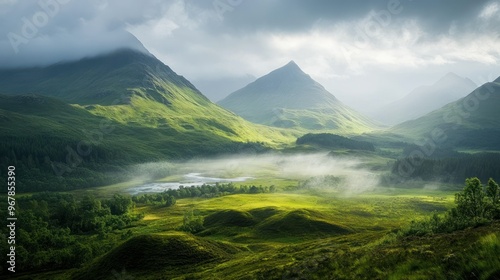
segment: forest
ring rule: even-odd
[[[474,154],[458,153],[453,153],[453,157],[448,156],[444,157],[429,158],[419,157],[408,157],[396,160],[391,169],[391,174],[386,178],[388,182],[403,182],[411,180],[424,181],[433,181],[447,183],[462,183],[466,178],[473,177],[477,177],[484,181],[488,180],[491,177],[497,180],[500,178],[500,170],[498,167],[500,164],[500,154],[496,153],[478,153]]]
[[[321,133],[317,134],[309,133],[301,137],[296,140],[296,144],[301,145],[313,145],[318,146],[322,148],[334,150],[335,149],[346,149],[357,150],[374,151],[375,149],[374,144],[364,141],[353,140],[342,136],[329,133]]]

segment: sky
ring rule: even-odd
[[[95,55],[125,46],[142,48],[131,36],[130,32],[153,54],[179,74],[190,80],[211,98],[219,99],[249,82],[293,60],[306,72],[347,105],[366,113],[378,106],[389,103],[407,94],[416,87],[433,83],[450,72],[469,78],[479,85],[497,78],[500,74],[500,0],[369,0],[365,1],[315,0],[98,0],[41,0],[37,1],[0,0],[0,68],[39,66]]]

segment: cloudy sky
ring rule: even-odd
[[[112,50],[117,47],[135,44],[124,30],[134,34],[150,52],[191,81],[210,96],[220,96],[293,60],[304,70],[346,104],[364,112],[369,112],[372,107],[388,103],[406,94],[417,86],[433,83],[450,71],[471,79],[478,84],[496,79],[500,74],[500,0],[369,0],[365,1],[331,0],[142,0],[42,0],[38,1],[0,0],[0,68],[36,65],[45,65],[63,60],[71,60]]]

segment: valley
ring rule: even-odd
[[[417,189],[409,190],[381,187],[369,192],[346,196],[335,190],[307,188],[298,188],[295,181],[281,182],[274,181],[278,189],[274,193],[235,194],[209,198],[180,198],[174,206],[166,207],[162,204],[150,205],[139,203],[131,211],[131,215],[140,214],[143,218],[122,229],[116,229],[106,233],[105,238],[115,248],[79,269],[38,273],[36,279],[89,279],[114,279],[117,275],[145,279],[156,279],[162,277],[173,279],[197,278],[202,279],[228,278],[233,279],[292,279],[320,274],[323,279],[351,279],[357,277],[367,277],[378,279],[403,276],[410,272],[421,277],[429,276],[429,270],[440,279],[455,277],[467,277],[470,268],[477,273],[494,273],[489,269],[499,264],[496,259],[486,258],[498,250],[498,223],[449,234],[440,234],[434,237],[406,237],[395,229],[408,227],[412,220],[422,220],[437,211],[442,212],[453,207],[453,192],[427,189]],[[186,218],[194,214],[194,218],[203,217],[200,228],[190,234],[180,230]],[[87,245],[96,242],[102,245],[102,237],[87,236]],[[470,257],[478,257],[478,262],[463,266],[462,261]],[[461,246],[464,242],[471,245],[477,244],[476,249],[463,251]],[[435,260],[448,259],[445,266],[435,267]]]
[[[492,280],[500,278],[500,115],[500,77],[479,83],[450,71],[453,64],[439,55],[429,63],[405,57],[399,49],[393,58],[384,53],[373,59],[371,49],[355,49],[346,55],[344,46],[327,41],[351,33],[344,29],[336,35],[318,36],[298,41],[283,32],[252,47],[257,49],[272,46],[281,54],[305,47],[305,42],[320,40],[317,51],[295,53],[301,66],[289,57],[276,59],[270,54],[229,53],[223,60],[200,44],[187,43],[175,51],[162,53],[163,46],[151,47],[151,53],[132,33],[135,17],[103,51],[90,48],[76,59],[62,59],[48,63],[27,63],[31,56],[15,67],[0,63],[0,178],[10,189],[0,194],[3,221],[15,218],[17,230],[1,227],[1,252],[15,252],[15,275],[9,262],[2,262],[2,279],[178,279],[477,279]],[[349,97],[355,107],[384,104],[371,118],[340,100],[337,96]],[[178,25],[165,19],[160,28],[140,27],[176,37]],[[344,52],[327,58],[314,55],[327,47]],[[413,91],[384,93],[384,89],[398,90],[410,80]],[[415,43],[407,30],[390,35]],[[200,81],[217,103],[212,102],[192,81]],[[179,13],[192,6],[179,4],[168,15]],[[398,63],[410,63],[412,71],[393,66]],[[168,65],[193,71],[180,75]],[[354,64],[350,56],[362,54],[363,59]],[[317,19],[311,29],[329,22]],[[231,38],[229,27],[220,43]],[[492,69],[491,56],[487,66],[470,68]],[[244,67],[237,63],[242,57],[248,62]],[[209,22],[209,12],[198,19]],[[182,51],[197,53],[182,58]],[[84,15],[79,20],[93,26]],[[151,18],[157,10],[145,12]],[[9,242],[15,237],[15,249]],[[380,87],[383,74],[386,84]],[[409,75],[419,69],[420,75]]]
[[[196,159],[180,162],[152,162],[132,167],[143,176],[126,183],[67,192],[60,199],[49,193],[41,193],[34,198],[24,197],[20,202],[26,213],[45,219],[42,213],[34,214],[37,208],[31,199],[36,199],[38,205],[46,205],[48,213],[63,213],[69,210],[56,210],[67,205],[50,203],[57,200],[75,204],[75,208],[84,207],[84,201],[102,201],[94,204],[95,220],[90,225],[90,234],[75,234],[77,239],[67,244],[68,248],[83,246],[91,252],[87,260],[72,269],[59,270],[68,265],[62,260],[53,259],[54,270],[19,275],[18,279],[29,279],[35,275],[37,279],[114,279],[119,275],[130,278],[155,279],[165,277],[172,279],[291,279],[316,275],[324,279],[349,279],[361,277],[376,279],[398,278],[411,273],[419,277],[428,277],[430,269],[440,279],[470,276],[470,270],[477,275],[494,275],[498,262],[488,257],[497,253],[500,242],[498,235],[499,223],[494,222],[474,228],[420,237],[407,234],[415,222],[420,223],[435,213],[443,213],[455,207],[455,194],[463,185],[425,181],[389,184],[383,180],[388,165],[396,161],[389,158],[364,153],[352,154],[339,151],[336,153],[268,154]],[[116,203],[127,203],[124,214],[115,217],[128,217],[124,224],[115,224],[100,214]],[[30,257],[33,263],[46,263],[42,255],[35,254]],[[474,250],[462,250],[463,243],[476,244]],[[463,265],[466,258],[478,258],[477,262]],[[45,253],[58,255],[63,252],[55,248]],[[435,267],[435,262],[447,259],[446,265]],[[175,197],[173,204],[169,204],[169,196]],[[156,174],[159,179],[153,179],[147,175]],[[46,220],[56,228],[57,222]]]

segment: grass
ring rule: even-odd
[[[144,218],[126,230],[132,230],[132,237],[119,245],[109,253],[95,260],[78,270],[55,272],[37,275],[42,279],[62,279],[71,274],[78,279],[116,279],[116,274],[144,279],[244,279],[341,279],[363,278],[376,279],[451,279],[475,274],[480,279],[486,279],[500,270],[500,264],[493,256],[498,255],[500,249],[499,234],[500,224],[434,236],[399,238],[395,233],[397,229],[404,226],[414,219],[423,219],[436,211],[443,212],[453,205],[453,193],[444,191],[381,188],[374,192],[345,197],[333,192],[322,192],[300,191],[257,194],[238,194],[209,199],[195,198],[178,199],[176,206],[167,208],[160,206],[138,206],[132,211],[144,214]],[[204,230],[196,235],[176,231],[182,224],[184,213],[191,210],[204,217]],[[110,234],[119,235],[121,230]],[[120,186],[111,187],[117,190]]]

